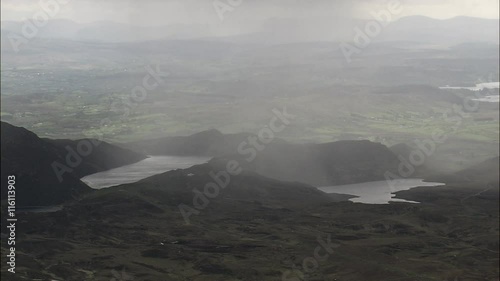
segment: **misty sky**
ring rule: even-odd
[[[110,21],[140,25],[158,25],[182,23],[187,24],[222,24],[213,6],[214,0],[70,0],[55,17],[67,19],[82,23],[101,21]],[[229,13],[225,14],[224,24],[246,24],[271,18],[294,18],[308,20],[329,19],[341,17],[370,18],[370,11],[377,11],[387,6],[387,1],[381,0],[360,0],[356,1],[338,0],[243,0],[242,4]],[[499,0],[400,0],[405,10],[397,17],[412,15],[422,15],[441,19],[459,16],[467,16],[499,19]],[[1,0],[1,12],[2,20],[22,20],[26,18],[32,18],[33,14],[40,9],[39,0]],[[227,4],[228,0],[219,0]]]

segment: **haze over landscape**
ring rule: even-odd
[[[5,0],[1,1],[1,150],[2,280],[283,280],[450,280],[498,280],[499,274],[499,0],[352,1],[310,0],[121,1]]]

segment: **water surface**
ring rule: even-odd
[[[475,85],[477,86],[469,87],[462,87],[450,86],[438,87],[441,89],[464,89],[474,91],[480,91],[486,89],[496,89],[500,88],[500,82],[489,82],[485,83],[480,83]]]
[[[142,179],[171,170],[188,168],[194,165],[206,163],[211,158],[205,157],[191,157],[169,156],[150,156],[150,157],[139,162],[133,164],[120,167],[106,171],[97,173],[81,178],[82,181],[92,188],[98,189],[129,183],[136,182]]]
[[[456,87],[452,86],[438,87],[441,89],[449,89],[454,90],[463,89],[473,91],[481,91],[487,89],[499,89],[500,87],[500,82],[490,82],[486,83],[480,83],[473,87]],[[471,100],[473,100],[482,102],[486,102],[497,103],[500,101],[499,99],[500,95],[484,95],[486,96],[476,98]]]
[[[353,202],[372,204],[386,204],[390,202],[397,202],[418,203],[420,202],[411,201],[403,199],[394,198],[395,194],[394,193],[398,191],[408,190],[415,187],[424,186],[440,186],[444,185],[443,183],[429,182],[425,182],[421,179],[400,179],[402,180],[384,181],[376,181],[345,185],[319,187],[318,189],[327,193],[336,193],[353,195],[359,197],[348,199]]]

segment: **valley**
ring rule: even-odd
[[[498,158],[448,176],[431,176],[432,180],[446,183],[445,186],[415,188],[397,192],[395,199],[421,203],[360,204],[346,201],[354,196],[343,194],[326,194],[312,186],[296,182],[281,181],[262,176],[247,168],[228,180],[215,196],[202,187],[213,180],[213,174],[220,174],[225,168],[224,158],[215,158],[207,163],[161,173],[136,182],[91,191],[64,203],[64,208],[35,212],[19,211],[19,240],[17,262],[21,273],[8,280],[110,280],[118,276],[140,280],[294,280],[298,278],[309,280],[365,280],[369,278],[396,280],[492,280],[498,273],[498,181]],[[303,262],[313,255],[317,245],[323,245],[325,259],[310,263]],[[189,147],[192,143],[186,139],[211,136],[205,133],[186,137],[183,142]],[[268,152],[289,146],[286,142],[278,141]],[[369,157],[355,161],[359,165],[374,158]],[[202,189],[203,197],[197,197],[193,189]],[[209,141],[205,141],[207,151],[212,151]],[[352,141],[349,145],[358,146],[362,143]],[[2,246],[2,256],[8,250]],[[236,135],[220,136],[231,139]],[[329,155],[339,153],[330,149]],[[2,216],[5,208],[2,200]]]
[[[498,0],[364,1],[325,0],[303,1],[170,0],[72,1],[2,0],[0,84],[1,200],[1,281],[499,281],[500,192],[499,29]]]
[[[191,223],[186,225],[177,208],[178,201],[189,203],[192,195],[188,187],[197,181],[204,182],[201,167],[169,172],[138,183],[103,189],[74,204],[68,204],[62,212],[21,215],[22,243],[19,254],[19,263],[28,267],[20,268],[25,276],[15,280],[26,280],[51,278],[69,280],[109,280],[117,272],[143,280],[281,280],[283,273],[287,274],[285,280],[306,276],[311,279],[328,280],[332,279],[361,280],[369,278],[407,280],[493,280],[498,274],[498,182],[492,188],[475,196],[482,189],[483,183],[453,184],[444,187],[418,188],[398,193],[398,197],[423,202],[419,204],[393,203],[385,205],[356,204],[348,202],[335,203],[311,189],[283,183],[266,184],[269,180],[248,175],[235,178],[227,189],[198,215],[190,217]],[[328,257],[308,272],[303,269],[303,260],[312,255],[320,237],[338,245]],[[196,177],[186,177],[186,173],[196,173]],[[254,188],[264,193],[254,195]]]

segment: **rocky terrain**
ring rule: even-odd
[[[398,203],[383,205],[356,204],[349,202],[336,202],[314,188],[296,183],[279,182],[248,172],[230,178],[229,184],[212,198],[206,198],[209,203],[199,210],[193,203],[196,194],[193,189],[203,190],[204,185],[214,181],[209,172],[220,172],[217,167],[206,164],[187,169],[168,172],[135,183],[97,191],[57,212],[40,214],[24,213],[20,217],[19,273],[13,280],[117,280],[180,280],[296,280],[300,277],[309,280],[403,280],[407,281],[448,280],[498,280],[498,226],[498,182],[486,190],[482,182],[451,184],[444,187],[419,188],[398,193],[398,197],[423,202],[419,204]],[[187,223],[179,209],[180,202],[196,210]],[[318,251],[323,260],[314,261],[315,250],[329,244],[327,250]]]
[[[247,166],[242,158],[239,166],[230,161],[229,156],[214,159],[209,163],[167,172],[133,183],[90,192],[73,173],[68,173],[62,183],[57,182],[49,169],[51,161],[62,160],[60,145],[75,142],[42,140],[27,130],[2,124],[2,164],[17,172],[19,197],[27,204],[54,203],[62,204],[62,209],[43,213],[36,213],[19,210],[17,216],[16,275],[8,275],[4,266],[1,271],[12,280],[104,281],[113,280],[259,281],[286,280],[390,280],[414,281],[498,280],[499,244],[499,206],[498,157],[451,175],[436,175],[433,180],[447,182],[444,187],[421,187],[397,193],[397,197],[417,201],[422,204],[393,203],[382,205],[359,204],[346,201],[351,196],[323,193],[311,185],[269,178],[259,173],[263,166],[282,176],[289,170],[275,168],[268,162],[275,158],[277,168],[295,157],[304,161],[287,168],[307,167],[312,160],[332,169],[327,172],[335,175],[338,171],[365,179],[377,174],[366,172],[376,167],[376,161],[366,162],[361,159],[377,159],[382,162],[379,171],[396,157],[384,146],[366,141],[345,141],[316,145],[295,145],[279,143]],[[2,256],[8,255],[8,249],[2,243]],[[7,229],[2,228],[2,240],[8,236]],[[5,201],[2,201],[2,217],[5,217]],[[96,168],[90,160],[85,167]],[[111,151],[122,151],[115,147]]]

